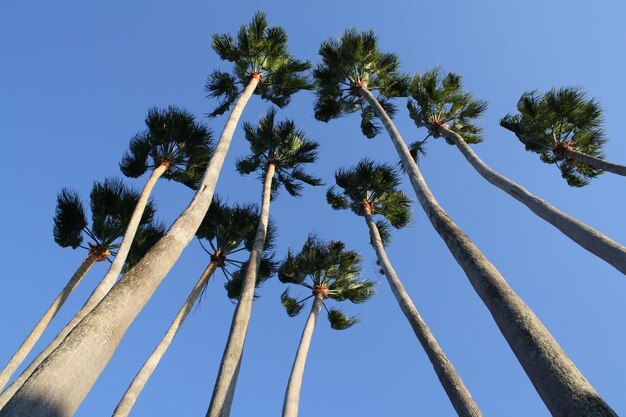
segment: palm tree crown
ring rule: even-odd
[[[294,121],[288,120],[276,123],[275,118],[276,113],[275,109],[270,109],[265,116],[261,117],[259,124],[254,126],[246,122],[243,127],[246,139],[250,144],[252,154],[237,161],[237,170],[242,174],[257,172],[262,179],[265,174],[267,166],[272,163],[275,167],[276,177],[272,183],[272,191],[276,192],[281,185],[285,187],[288,193],[293,196],[299,196],[302,188],[302,183],[317,186],[322,184],[321,179],[308,174],[303,169],[302,164],[315,162],[318,156],[317,149],[320,144],[307,138],[304,132],[296,128]]]
[[[366,212],[372,215],[379,214],[385,217],[393,227],[398,228],[404,227],[409,223],[411,216],[410,201],[403,191],[398,190],[400,179],[396,168],[388,164],[379,164],[364,158],[356,166],[349,170],[341,169],[334,174],[337,186],[343,189],[343,193],[337,193],[334,186],[329,189],[326,195],[328,203],[335,209],[350,209],[359,216],[364,216]],[[382,220],[376,223],[385,244],[389,241],[388,224]]]
[[[120,164],[121,171],[128,177],[136,178],[142,175],[149,169],[154,169],[161,165],[165,165],[167,169],[163,175],[164,178],[182,183],[194,189],[196,188],[202,175],[213,152],[212,131],[205,126],[196,122],[194,117],[191,113],[171,105],[166,109],[153,108],[149,111],[145,121],[147,129],[131,138],[129,151],[125,154]]]
[[[463,137],[466,142],[471,144],[478,143],[483,140],[481,136],[482,129],[473,123],[472,119],[479,118],[487,108],[486,101],[476,99],[469,93],[462,91],[462,76],[451,72],[444,75],[438,67],[421,75],[417,73],[412,80],[409,91],[412,99],[407,104],[410,116],[418,128],[425,127],[428,131],[428,136],[423,140],[412,145],[412,152],[421,151],[420,147],[430,136],[437,138],[442,136],[438,129],[439,126],[445,125]],[[446,139],[449,144],[454,144],[450,140]]]
[[[500,122],[501,126],[513,132],[525,146],[526,150],[539,154],[542,161],[551,164],[556,164],[569,185],[579,187],[588,184],[589,180],[602,173],[602,169],[565,157],[564,152],[569,149],[600,159],[605,158],[600,149],[606,141],[601,125],[603,121],[599,105],[596,100],[587,98],[585,93],[578,87],[565,87],[558,89],[554,88],[542,95],[534,91],[524,93],[517,104],[518,114],[505,116]]]
[[[344,243],[337,241],[332,241],[328,243],[321,242],[316,236],[310,234],[300,253],[294,254],[290,251],[278,270],[278,277],[281,282],[299,285],[313,291],[311,295],[299,301],[289,296],[288,290],[285,290],[281,296],[281,300],[289,316],[296,316],[303,307],[302,302],[316,295],[322,295],[324,299],[331,299],[337,301],[349,300],[354,303],[359,303],[369,300],[374,294],[373,288],[376,282],[365,280],[359,280],[361,258],[355,251],[346,251]],[[327,309],[329,321],[333,329],[340,330],[348,328],[358,322],[357,317],[347,317],[338,308]]]
[[[399,60],[397,54],[381,52],[378,48],[377,39],[372,31],[359,32],[355,29],[345,31],[340,40],[330,39],[322,43],[319,51],[322,61],[313,72],[317,85],[317,99],[315,103],[315,118],[324,122],[361,110],[361,130],[366,137],[372,138],[380,132],[381,128],[376,118],[373,108],[366,103],[361,96],[360,89],[377,90],[379,94],[378,100],[387,113],[392,116],[395,112],[395,107],[387,98],[407,96],[408,77],[399,72]]]
[[[205,88],[209,96],[221,100],[218,106],[209,116],[214,117],[222,114],[229,110],[251,78],[259,78],[259,86],[254,90],[262,99],[267,100],[282,108],[288,104],[292,94],[303,89],[310,89],[311,85],[305,73],[312,67],[308,61],[300,61],[292,58],[287,48],[287,35],[282,27],[268,27],[265,13],[258,12],[249,25],[241,27],[235,39],[231,34],[216,34],[212,36],[212,47],[221,59],[232,63],[234,67],[232,74],[220,71],[213,71],[209,76]]]
[[[102,182],[95,182],[90,195],[91,207],[91,227],[89,227],[84,206],[77,192],[65,188],[58,194],[56,210],[54,220],[54,241],[62,247],[83,248],[98,256],[98,260],[107,259],[110,254],[110,250],[117,247],[115,241],[123,235],[139,196],[137,192],[127,187],[118,179],[107,178]],[[163,226],[154,223],[155,207],[149,202],[141,220],[141,229],[146,233],[137,245],[136,250],[145,251],[159,238],[163,231]],[[89,243],[89,247],[83,246],[83,233],[93,241]],[[136,261],[139,255],[137,251],[133,257]]]

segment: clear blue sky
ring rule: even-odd
[[[398,52],[405,72],[425,71],[436,65],[462,74],[468,90],[491,104],[482,122],[487,140],[474,148],[488,164],[550,202],[622,243],[626,243],[624,178],[605,174],[583,189],[568,188],[555,167],[543,164],[497,123],[526,90],[581,84],[605,108],[608,158],[626,164],[626,142],[623,137],[626,60],[626,6],[616,1],[439,2],[407,1],[288,1],[175,2],[145,1],[0,3],[0,135],[3,151],[1,246],[0,314],[2,327],[0,358],[3,366],[87,254],[57,247],[52,238],[52,218],[59,189],[75,187],[86,199],[93,181],[120,174],[118,164],[131,136],[142,129],[147,109],[172,104],[186,108],[201,118],[215,106],[202,92],[206,76],[213,68],[230,69],[210,50],[210,34],[236,31],[259,9],[267,11],[270,24],[285,27],[293,55],[316,62],[319,43],[352,27],[375,30],[384,50]],[[440,203],[485,253],[538,316],[585,375],[618,414],[626,414],[625,277],[572,242],[476,174],[453,146],[434,140],[420,166]],[[380,281],[376,298],[365,305],[343,305],[345,312],[359,315],[363,322],[348,330],[336,333],[321,319],[315,332],[302,387],[300,416],[450,416],[454,413],[428,361],[377,269],[363,220],[347,212],[335,212],[324,202],[325,187],[307,189],[299,200],[282,193],[271,208],[279,230],[277,257],[282,259],[288,247],[298,249],[310,231],[317,231],[321,239],[339,239],[364,256],[365,277]],[[411,226],[396,233],[388,254],[417,306],[486,415],[516,417],[549,415],[488,313],[418,206]],[[216,275],[198,309],[191,315],[141,395],[132,414],[136,416],[200,416],[207,408],[234,307],[225,297],[222,277]],[[255,304],[233,411],[233,417],[274,416],[280,413],[284,391],[305,316],[288,318],[278,300],[284,286],[274,279],[263,287]],[[126,387],[161,336],[209,260],[193,241],[126,335],[114,357],[76,415],[81,417],[110,415]],[[369,141],[360,134],[356,115],[322,125],[312,118],[313,94],[299,94],[278,118],[291,118],[321,145],[320,162],[311,170],[331,185],[336,168],[349,167],[366,155],[385,162],[397,161],[386,135]],[[249,151],[239,129],[218,185],[218,192],[232,202],[258,202],[261,186],[254,176],[241,177],[234,172],[234,161]],[[154,192],[160,218],[169,224],[192,198],[189,189],[163,181]],[[79,308],[107,268],[101,263],[86,278],[38,345],[40,350]],[[407,143],[424,136],[412,125],[400,100],[397,124]],[[254,98],[242,118],[253,123],[270,107]],[[219,133],[226,119],[206,120]],[[129,182],[140,188],[145,178]]]

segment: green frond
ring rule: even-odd
[[[335,186],[331,186],[328,190],[326,194],[326,198],[328,203],[330,204],[333,209],[346,209],[350,207],[349,202],[348,204],[348,199],[341,195],[335,192]]]
[[[165,225],[161,223],[156,223],[152,222],[152,223],[142,225],[137,231],[135,238],[133,241],[124,265],[122,269],[122,274],[124,274],[134,266],[164,235],[166,231]]]
[[[249,266],[249,262],[245,262],[238,270],[233,273],[231,278],[223,285],[227,292],[227,297],[232,300],[238,300],[241,294],[243,287],[243,282]],[[259,269],[255,277],[255,289],[259,288],[263,283],[273,275],[273,269],[274,267],[272,261],[268,258],[262,258]],[[259,297],[255,290],[254,299]]]
[[[414,160],[418,163],[420,159],[420,156],[427,156],[428,152],[425,146],[426,145],[427,137],[426,139],[419,141],[413,142],[413,143],[409,145],[409,150],[411,155]]]
[[[391,241],[391,229],[389,223],[383,220],[376,220],[375,225],[378,230],[383,246],[387,247]],[[370,245],[374,246],[373,245],[373,241],[370,237]]]
[[[350,317],[345,316],[341,310],[337,309],[330,309],[328,312],[328,319],[330,323],[331,328],[335,330],[344,330],[350,327],[359,322],[359,320],[356,316]]]
[[[289,291],[287,288],[281,295],[281,303],[290,317],[294,317],[298,315],[303,308],[303,304],[300,304],[296,299],[289,296]]]
[[[145,132],[136,135],[132,138],[129,146],[129,150],[125,153],[120,164],[120,169],[125,176],[132,178],[137,178],[144,174],[148,168],[148,159],[150,152],[150,145],[149,140]]]
[[[62,247],[71,247],[75,249],[83,242],[82,233],[83,229],[87,227],[87,220],[84,207],[77,192],[70,189],[64,188],[57,194],[57,205],[55,210],[53,234],[55,242]]]
[[[139,198],[139,193],[125,185],[119,178],[107,178],[103,181],[94,183],[90,194],[92,221],[92,225],[91,229],[95,237],[97,237],[101,243],[107,246],[111,244],[125,233],[126,228]],[[152,205],[148,210],[148,214],[145,218],[150,221],[154,213],[154,209]]]

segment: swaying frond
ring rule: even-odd
[[[228,298],[234,301],[238,300],[241,294],[243,282],[248,268],[249,263],[245,261],[240,268],[233,273],[231,278],[224,284],[225,290],[226,288]],[[274,275],[277,265],[273,260],[271,256],[264,256],[261,260],[258,273],[256,274],[255,288],[259,287],[266,281]],[[254,298],[259,298],[258,294],[255,293]]]
[[[63,188],[57,197],[57,204],[55,212],[53,233],[55,242],[62,247],[66,247],[70,246],[75,250],[83,241],[82,233],[87,225],[87,220],[84,207],[77,192],[66,188]]]
[[[281,302],[287,313],[290,317],[294,317],[299,314],[302,309],[304,305],[298,302],[297,299],[290,297],[289,293],[287,288],[281,295]]]
[[[408,95],[409,77],[399,72],[399,60],[396,54],[381,52],[378,48],[376,37],[372,31],[360,32],[353,29],[345,32],[340,39],[330,39],[322,43],[319,52],[322,62],[312,71],[317,84],[314,112],[316,119],[325,122],[361,110],[361,130],[366,137],[372,138],[380,132],[381,128],[373,110],[362,97],[360,91],[364,89],[378,92],[377,99],[391,117],[395,112],[395,108],[389,99]]]
[[[566,157],[564,150],[571,150],[600,159],[604,158],[601,149],[606,140],[601,126],[603,122],[600,106],[596,100],[588,98],[580,87],[566,87],[558,89],[554,88],[542,95],[536,91],[524,92],[517,104],[518,113],[514,115],[506,115],[500,122],[501,126],[513,132],[525,146],[526,150],[539,154],[543,162],[557,165],[563,177],[570,186],[580,187],[589,183],[591,179],[602,173],[601,169]]]
[[[165,234],[166,228],[163,223],[158,222],[144,223],[138,229],[121,272],[124,274],[132,268]]]
[[[328,319],[330,323],[332,329],[337,330],[344,330],[350,327],[359,322],[359,320],[356,316],[350,317],[345,316],[341,310],[337,309],[330,309],[328,312]]]

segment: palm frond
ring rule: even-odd
[[[281,303],[290,317],[294,317],[298,315],[303,308],[303,304],[300,304],[296,299],[289,296],[289,291],[287,288],[281,295]]]
[[[335,330],[344,330],[350,327],[359,322],[359,320],[356,316],[350,317],[344,315],[342,311],[338,309],[330,309],[328,312],[328,319],[330,323],[331,328]]]
[[[87,220],[84,207],[77,192],[70,189],[64,188],[57,194],[57,205],[55,210],[53,234],[55,242],[62,247],[71,247],[75,249],[83,242],[82,233],[83,229],[87,227]]]

